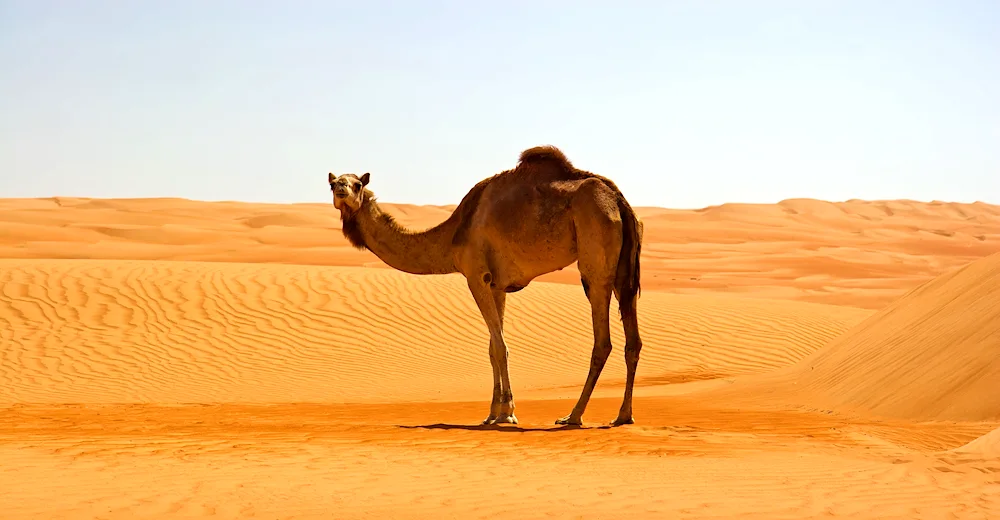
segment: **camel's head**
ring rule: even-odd
[[[328,179],[332,194],[335,207],[343,213],[346,211],[352,213],[358,211],[364,202],[365,190],[370,178],[370,174],[366,173],[359,177],[354,174],[344,174],[339,176],[329,173]]]

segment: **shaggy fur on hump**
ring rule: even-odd
[[[525,150],[520,154],[519,163],[527,165],[535,163],[550,162],[555,162],[567,170],[575,170],[572,164],[566,156],[557,147],[549,145],[544,145],[530,148]]]

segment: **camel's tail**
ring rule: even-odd
[[[623,227],[623,240],[616,272],[615,288],[618,294],[620,314],[622,320],[635,315],[637,303],[640,291],[640,258],[643,229],[643,225],[628,202],[618,189],[618,205]]]

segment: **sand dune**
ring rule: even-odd
[[[940,277],[919,287],[855,327],[830,344],[785,370],[749,382],[748,386],[736,385],[736,392],[753,394],[751,387],[766,387],[768,393],[793,396],[797,402],[847,411],[918,420],[1000,420],[1000,258],[1000,254],[993,254]]]
[[[614,351],[580,429],[554,427],[553,420],[569,411],[587,374],[591,344],[590,312],[574,269],[552,274],[509,297],[506,328],[519,426],[480,429],[492,389],[485,328],[460,275],[416,277],[387,269],[374,256],[347,246],[330,205],[275,205],[159,199],[112,200],[55,198],[0,201],[0,506],[1,518],[483,518],[501,515],[585,518],[944,518],[1000,518],[997,382],[1000,314],[1000,207],[983,204],[792,200],[772,205],[728,204],[699,210],[639,209],[646,223],[640,320],[644,343],[636,388],[635,426],[606,428],[620,403],[624,373],[620,323],[613,318]],[[422,228],[445,219],[451,207],[391,206],[405,225]]]
[[[0,402],[60,403],[267,402],[387,402],[474,399],[488,400],[492,390],[486,327],[460,275],[418,277],[390,270],[214,263],[44,260],[0,260],[0,336],[9,345],[0,364]],[[674,295],[652,292],[644,294],[641,321],[646,340],[639,385],[653,386],[773,370],[801,359],[868,315],[870,311],[822,305],[714,296]],[[518,394],[553,397],[576,396],[588,369],[592,342],[589,305],[580,287],[538,282],[510,299],[506,329],[511,348],[511,372]],[[619,352],[609,363],[602,379],[611,390],[624,380],[622,328],[615,326],[614,340]]]
[[[645,223],[644,288],[679,293],[734,293],[745,296],[814,302],[878,309],[924,281],[980,257],[1000,251],[1000,206],[978,203],[968,204],[904,201],[850,201],[837,203],[797,198],[776,204],[727,204],[695,210],[636,208]],[[257,204],[234,202],[201,202],[182,199],[88,199],[58,197],[46,199],[0,199],[0,258],[70,258],[210,261],[384,267],[372,254],[351,248],[339,231],[339,221],[332,204]],[[453,206],[384,205],[406,226],[423,229],[446,219]],[[578,272],[572,267],[539,280],[578,285]]]
[[[984,457],[993,458],[1000,458],[1000,428],[989,433],[953,450],[955,452],[976,454]]]

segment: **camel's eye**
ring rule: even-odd
[[[362,187],[362,185],[360,182],[356,182],[354,185],[354,189],[360,191]]]
[[[333,190],[337,187],[335,185],[334,183],[330,183],[330,189]]]

